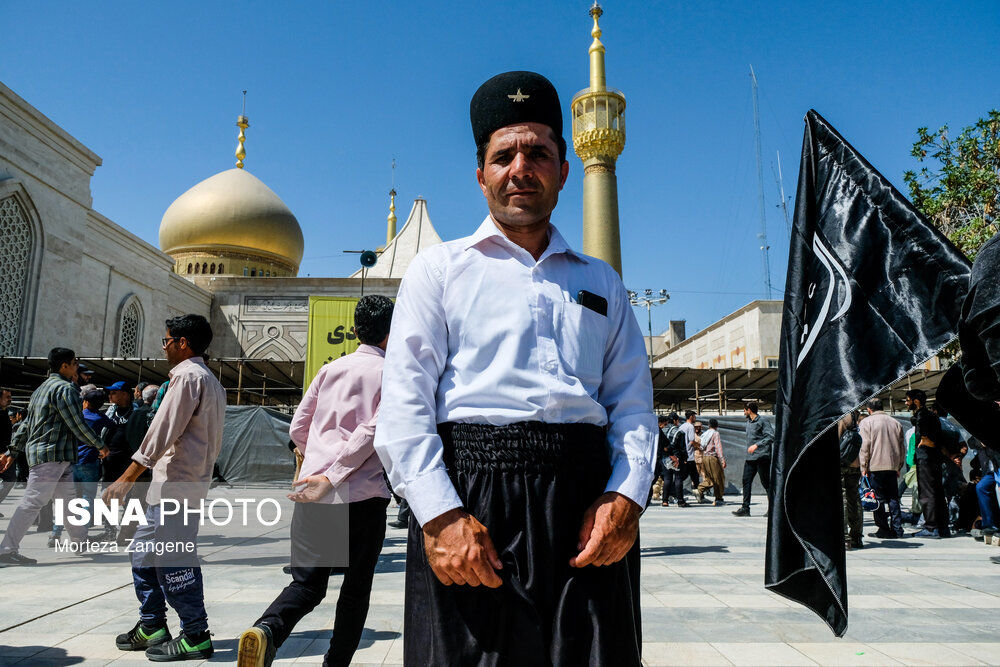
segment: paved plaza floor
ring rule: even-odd
[[[847,637],[838,640],[814,614],[763,589],[764,506],[757,503],[750,518],[738,519],[730,515],[735,506],[651,507],[642,518],[642,598],[644,662],[649,665],[961,665],[1000,664],[1000,566],[989,560],[1000,551],[964,537],[933,541],[866,539],[866,548],[848,553],[851,616]],[[114,636],[131,628],[138,616],[128,563],[121,555],[78,556],[45,551],[45,534],[31,533],[21,551],[40,558],[37,566],[0,569],[0,666],[149,664],[141,653],[122,653],[115,648]],[[206,530],[201,542],[208,613],[216,651],[211,662],[234,663],[237,638],[289,580],[280,567],[287,562],[287,523],[269,529],[252,528],[224,537]],[[373,589],[371,608],[355,664],[401,665],[405,531],[389,528]],[[279,652],[276,664],[321,664],[333,623],[338,577],[332,578],[328,600],[303,621]],[[17,489],[1,509],[9,516],[22,491]],[[242,497],[253,495],[243,490],[219,492]],[[170,630],[177,632],[177,618],[170,612]]]

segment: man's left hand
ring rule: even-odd
[[[315,502],[323,498],[327,493],[333,489],[333,485],[325,475],[312,475],[301,479],[293,483],[293,487],[299,487],[294,491],[286,496],[291,500],[297,502],[306,503]]]
[[[756,444],[752,444],[754,445],[749,446],[747,450],[749,454],[753,454],[759,446]]]
[[[106,488],[102,496],[102,500],[109,505],[111,501],[115,499],[123,501],[131,490],[133,486],[133,482],[121,479],[119,479]]]
[[[14,461],[14,457],[10,455],[6,454],[0,454],[0,474],[6,471]]]
[[[586,511],[579,535],[578,555],[570,559],[570,566],[580,568],[590,565],[602,566],[614,564],[623,558],[635,542],[638,532],[639,517],[641,509],[635,502],[616,492],[608,492],[599,497]]]

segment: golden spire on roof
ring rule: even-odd
[[[589,12],[593,19],[594,23],[591,34],[594,39],[589,49],[591,62],[590,75],[590,87],[592,91],[598,91],[602,90],[606,87],[605,68],[605,61],[604,57],[606,50],[600,39],[602,32],[599,26],[598,19],[603,15],[603,11],[599,4],[595,1]]]
[[[235,155],[237,159],[236,167],[243,170],[246,153],[244,144],[246,139],[245,130],[249,127],[249,123],[248,119],[245,115],[245,103],[247,90],[243,90],[243,106],[241,114],[238,118],[237,125],[240,129],[238,136],[238,144]]]
[[[396,163],[395,159],[393,157],[392,164],[392,188],[390,191],[390,211],[387,217],[387,235],[386,246],[390,243],[396,235],[396,229],[397,218],[395,214],[395,200],[396,192],[394,188],[394,178]]]

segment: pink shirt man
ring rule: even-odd
[[[383,468],[380,460],[375,454],[373,443],[381,396],[382,372],[385,352],[378,347],[362,343],[354,353],[339,358],[323,366],[311,383],[296,411],[290,426],[290,437],[304,456],[299,479],[314,475],[325,475],[334,486],[334,491],[319,502],[356,502],[376,497],[389,498],[389,492],[383,477]]]

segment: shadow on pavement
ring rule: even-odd
[[[16,663],[26,665],[42,665],[58,667],[79,664],[86,660],[80,656],[71,656],[63,649],[57,647],[41,646],[20,646],[12,647],[0,643],[0,665],[12,665]],[[45,652],[44,656],[38,654]]]
[[[641,557],[652,557],[678,555],[686,555],[704,553],[729,553],[728,547],[720,545],[707,545],[703,546],[665,546],[640,548]]]

